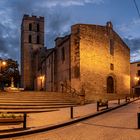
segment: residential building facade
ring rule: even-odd
[[[131,83],[131,93],[135,94],[140,95],[140,61],[136,62],[131,63],[130,68]]]

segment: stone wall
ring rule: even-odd
[[[49,91],[55,91],[55,87],[54,82],[55,82],[54,77],[55,79],[54,74],[54,59],[55,59],[54,55],[54,51],[50,52],[51,53],[47,56],[46,63],[46,90]]]
[[[62,38],[57,38],[56,41],[56,63],[55,68],[56,66],[55,70],[56,68],[56,74],[55,79],[56,77],[55,81],[57,82],[55,82],[57,86],[57,91],[64,92],[65,88],[65,87],[62,87],[62,84],[65,84],[64,86],[66,86],[66,84],[69,84],[70,84],[71,73],[70,72],[70,36],[66,36]]]
[[[72,69],[73,69],[75,65],[74,54],[75,43],[73,43],[75,39],[75,32],[78,31],[79,41],[80,71],[80,76],[81,77],[77,78],[72,77],[71,82],[72,86],[78,90],[79,90],[81,85],[84,85],[84,87],[86,91],[86,97],[89,98],[94,98],[94,96],[99,95],[105,95],[107,92],[107,78],[108,76],[112,76],[114,80],[115,84],[114,86],[115,90],[114,93],[107,93],[110,94],[129,94],[130,86],[130,53],[129,49],[116,33],[113,31],[112,27],[104,26],[93,25],[79,24],[80,25],[76,25],[72,26],[72,36],[73,34],[71,41],[72,53],[71,51]],[[114,55],[110,55],[110,39],[113,39],[114,43]],[[113,64],[114,66],[114,70],[111,70],[110,65]]]
[[[24,15],[21,26],[21,83],[23,88],[33,90],[34,88],[34,79],[36,68],[33,64],[34,64],[34,52],[43,47],[44,47],[44,17],[38,17],[34,16]],[[29,42],[29,36],[31,36],[31,42]],[[37,44],[37,36],[40,36],[38,37],[39,42]],[[39,26],[39,30],[37,30],[37,23]],[[29,24],[31,24],[31,29],[29,29]]]

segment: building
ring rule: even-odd
[[[67,92],[74,91],[80,93],[81,88],[85,88],[87,98],[93,98],[96,96],[102,96],[109,95],[113,96],[125,94],[125,95],[130,93],[130,50],[128,47],[119,36],[113,29],[113,26],[111,22],[106,22],[108,23],[104,26],[88,24],[76,24],[71,27],[71,33],[64,37],[57,37],[55,41],[55,47],[51,49],[38,49],[34,54],[34,67],[38,67],[34,76],[34,89],[37,90],[53,91],[58,92]],[[26,81],[24,79],[25,83],[26,85]],[[29,58],[32,59],[32,56]]]
[[[84,85],[87,95],[92,98],[92,96],[105,94],[109,93],[110,94],[129,94],[130,92],[130,51],[126,44],[123,41],[119,36],[113,29],[113,26],[111,22],[107,22],[106,26],[94,25],[80,24],[72,26],[71,41],[71,86],[77,89],[80,84]]]
[[[67,92],[67,90],[74,89],[79,92],[82,86],[85,88],[87,97],[92,98],[95,96],[100,96],[110,95],[125,94],[125,95],[130,93],[130,51],[128,47],[113,29],[111,22],[108,22],[106,26],[93,25],[83,24],[77,24],[72,26],[71,30],[71,34],[64,37],[60,37],[56,38],[55,43],[55,48],[51,50],[51,51],[47,56],[45,62],[44,60],[44,65],[46,65],[46,87],[45,85],[47,91],[52,91]]]
[[[130,68],[131,83],[131,93],[136,93],[134,94],[140,95],[140,61],[136,62],[131,63]]]
[[[36,76],[35,74],[38,68],[38,65],[35,65],[37,60],[34,59],[36,52],[37,51],[42,48],[44,47],[44,17],[38,17],[34,16],[24,15],[21,26],[21,85],[24,89],[33,90],[34,88],[34,82],[36,78]]]

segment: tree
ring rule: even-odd
[[[19,85],[19,80],[20,76],[19,75],[18,62],[11,59],[4,60],[0,59],[2,65],[2,61],[3,62],[7,63],[3,66],[1,65],[0,80],[1,88],[3,88],[3,86],[10,86],[11,84],[11,79],[13,76],[14,84],[16,87]]]

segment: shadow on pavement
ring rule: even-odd
[[[95,124],[91,123],[93,124],[85,122],[80,122],[83,124],[91,125],[95,126],[106,127],[111,128],[124,129],[129,129],[136,130],[138,128],[131,128],[125,127],[113,126],[105,125]]]

